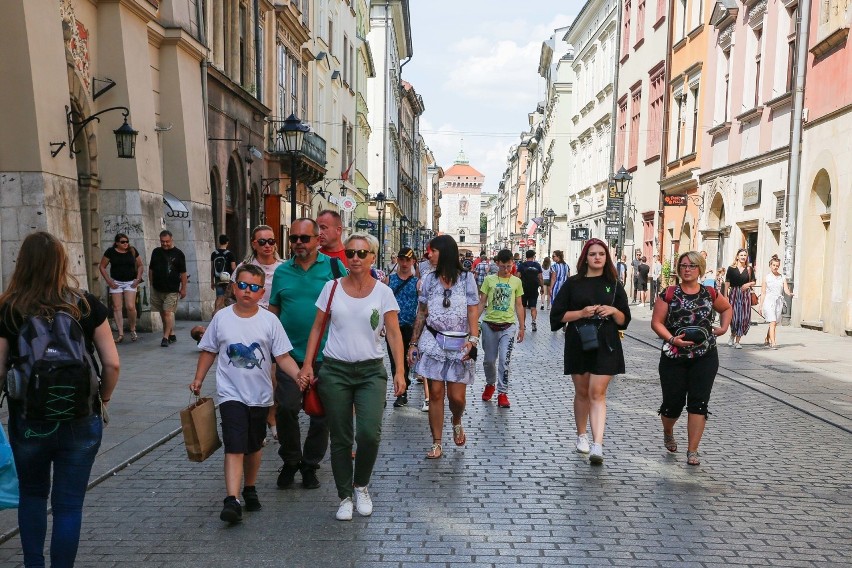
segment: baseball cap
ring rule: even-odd
[[[414,251],[409,247],[402,247],[397,254],[397,258],[405,258],[414,259],[415,257]]]

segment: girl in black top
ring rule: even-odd
[[[662,422],[664,445],[669,452],[677,452],[677,443],[674,437],[673,429],[685,405],[688,413],[687,431],[688,435],[687,464],[699,465],[698,447],[705,427],[710,393],[719,365],[716,337],[726,334],[731,318],[731,307],[726,298],[716,292],[715,287],[702,286],[698,279],[704,271],[706,261],[698,252],[690,251],[679,256],[676,265],[680,284],[663,290],[656,300],[652,317],[652,329],[664,342],[659,369],[663,400],[659,410]],[[714,311],[720,313],[720,326],[715,328],[712,323]]]
[[[99,269],[109,288],[109,293],[111,300],[113,313],[119,335],[114,342],[121,343],[124,337],[123,308],[127,313],[131,340],[135,342],[138,338],[136,330],[137,313],[136,308],[136,300],[137,286],[141,282],[144,269],[143,263],[136,249],[129,244],[129,237],[123,233],[118,233],[115,237],[114,245],[106,250],[100,262]],[[109,275],[107,275],[107,266],[109,266]]]
[[[612,377],[625,371],[624,359],[619,331],[627,328],[631,318],[626,292],[618,277],[606,244],[598,239],[590,239],[584,246],[577,265],[577,274],[566,281],[555,298],[550,316],[552,330],[557,330],[567,323],[565,332],[564,373],[571,374],[575,389],[574,413],[577,430],[577,452],[590,453],[590,462],[597,465],[603,462],[602,446],[606,415],[606,390]],[[577,326],[590,323],[596,330],[598,345],[595,350],[584,350]],[[587,420],[591,423],[593,442],[589,444],[586,428]]]
[[[728,345],[741,350],[740,339],[748,333],[751,319],[751,303],[750,296],[756,281],[753,270],[748,265],[748,254],[746,249],[738,249],[734,264],[728,268],[725,278],[728,290],[728,299],[733,309],[733,316],[730,327],[731,335]]]
[[[80,535],[83,503],[92,466],[102,439],[103,422],[100,407],[90,416],[59,422],[26,418],[22,401],[9,399],[9,435],[18,474],[20,494],[18,517],[25,566],[45,566],[44,547],[47,522],[48,495],[53,506],[53,522],[50,554],[53,566],[70,566],[74,563]],[[23,241],[8,288],[0,298],[0,376],[6,376],[9,357],[17,355],[20,330],[27,316],[51,318],[58,312],[65,312],[79,322],[88,345],[94,345],[100,359],[101,379],[99,395],[105,409],[119,376],[119,359],[106,316],[108,309],[93,296],[80,290],[74,277],[69,274],[67,253],[57,238],[45,231],[29,234]]]

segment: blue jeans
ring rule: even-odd
[[[52,568],[73,567],[80,537],[83,504],[91,470],[101,442],[103,427],[102,418],[98,415],[59,424],[25,419],[15,412],[10,412],[9,425],[9,436],[19,477],[20,495],[18,517],[25,567],[45,567],[44,546],[47,527],[47,498],[51,497],[53,527],[50,554]],[[51,488],[51,465],[53,470]]]

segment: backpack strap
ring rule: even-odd
[[[710,295],[712,301],[714,304],[716,300],[718,295],[718,291],[713,287],[709,286],[705,286],[703,287],[707,290]]]

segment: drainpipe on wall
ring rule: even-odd
[[[811,0],[800,0],[798,14],[798,34],[796,72],[791,123],[790,160],[788,176],[787,211],[783,273],[787,276],[790,290],[795,294],[794,282],[795,278],[795,254],[797,235],[797,221],[800,184],[801,152],[805,79],[807,66]],[[782,323],[789,324],[792,308],[783,316]],[[786,298],[788,306],[792,306],[791,298]]]
[[[400,61],[398,82],[396,86],[396,90],[400,97],[400,101],[398,105],[398,124],[397,122],[398,131],[399,149],[397,159],[398,166],[397,169],[397,204],[402,214],[410,217],[414,214],[411,210],[403,211],[401,205],[402,189],[401,185],[402,161],[403,142],[402,137],[403,128],[402,123],[402,101],[403,97],[402,88],[402,74],[403,68],[411,59],[410,55],[405,61]],[[400,244],[402,240],[402,230],[400,227]],[[411,141],[413,147],[413,128],[411,134]],[[409,167],[413,174],[413,169],[409,163]]]
[[[607,189],[612,181],[611,175],[615,172],[615,156],[617,128],[618,98],[618,88],[621,48],[621,35],[623,11],[623,4],[624,0],[619,0],[616,5],[616,44],[614,48],[615,55],[614,62],[613,88],[611,118],[610,167],[607,176]],[[620,219],[622,226],[619,232],[618,247],[616,254],[617,259],[623,254],[626,225],[622,206],[622,211]],[[621,199],[627,199],[626,195]]]
[[[670,93],[669,86],[671,78],[672,47],[673,31],[672,26],[667,26],[666,51],[664,78],[665,91],[663,113],[663,122],[661,136],[660,161],[660,177],[661,183],[665,178],[668,147],[670,118]],[[664,202],[665,190],[661,187],[659,191],[658,218],[657,236],[658,242],[658,253],[660,261],[663,266],[672,259],[665,257],[665,207]],[[673,12],[671,4],[666,16],[670,18]]]
[[[256,99],[261,102],[262,98],[262,87],[261,83],[262,77],[262,72],[259,59],[259,55],[261,52],[261,41],[260,34],[261,32],[259,6],[259,0],[253,0],[253,14],[255,25],[254,41],[255,59],[255,75]]]

